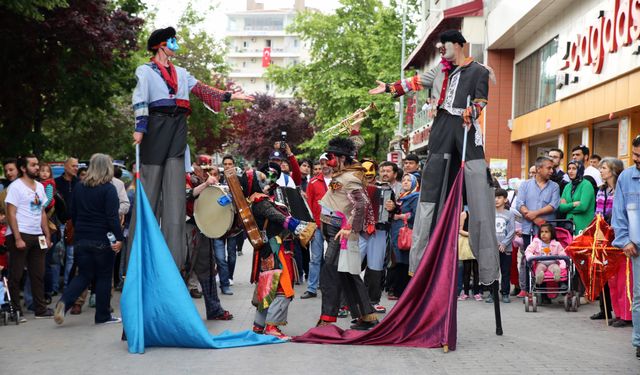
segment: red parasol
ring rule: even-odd
[[[625,262],[627,259],[622,250],[613,246],[614,233],[613,229],[608,225],[602,216],[599,213],[592,222],[579,236],[575,237],[573,242],[564,250],[573,260],[580,276],[586,288],[586,296],[590,301],[594,301],[598,296],[604,285],[609,279],[617,273],[621,262]]]

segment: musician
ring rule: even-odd
[[[378,87],[370,90],[369,94],[380,94],[386,92],[399,96],[411,91],[431,89],[431,99],[437,106],[437,112],[430,133],[428,159],[422,173],[420,199],[416,214],[412,247],[410,253],[410,275],[415,272],[429,241],[441,208],[452,184],[451,178],[455,177],[460,164],[464,133],[468,129],[468,142],[464,167],[466,194],[471,220],[469,227],[471,247],[479,263],[480,282],[488,286],[499,278],[499,264],[495,231],[495,210],[488,171],[482,144],[482,135],[478,126],[477,117],[487,104],[490,70],[470,57],[466,57],[463,50],[466,40],[458,30],[448,30],[441,34],[438,46],[442,59],[438,65],[426,73],[390,84],[378,81]]]
[[[260,172],[253,170],[247,171],[241,178],[242,189],[251,204],[251,211],[259,228],[265,232],[268,243],[254,256],[251,281],[257,281],[256,293],[253,301],[257,308],[254,319],[253,332],[272,335],[285,340],[291,339],[281,331],[279,326],[287,323],[288,307],[294,295],[293,284],[296,280],[296,273],[293,258],[293,238],[298,237],[305,246],[312,237],[316,227],[315,223],[308,223],[292,217],[285,206],[275,204],[269,196],[277,185],[276,181],[280,178],[280,169],[277,163],[267,163]]]
[[[241,170],[237,169],[235,162],[235,160],[232,155],[228,154],[223,156],[222,162],[224,170],[233,169],[239,170],[241,175]],[[236,248],[237,256],[243,256],[242,250],[243,246],[246,236],[244,232],[240,232],[237,236],[234,237]],[[232,285],[233,276],[233,272],[230,272],[230,285]],[[222,175],[221,184],[227,184],[224,180],[224,175]]]
[[[213,253],[212,240],[206,237],[198,228],[193,216],[193,209],[194,203],[204,189],[210,186],[219,184],[219,172],[217,167],[210,164],[211,158],[199,158],[199,162],[205,163],[194,168],[194,174],[188,179],[188,186],[192,188],[187,190],[187,212],[188,216],[187,225],[187,245],[190,250],[189,262],[187,280],[191,273],[195,273],[202,288],[205,303],[207,320],[231,320],[234,316],[228,311],[223,309],[217,292],[214,268],[215,260]]]
[[[362,259],[366,258],[367,265],[364,278],[364,282],[374,309],[378,313],[386,313],[386,308],[380,304],[382,292],[382,285],[384,269],[384,263],[387,247],[387,242],[391,223],[390,216],[393,214],[386,209],[385,204],[387,201],[396,199],[388,183],[380,182],[376,181],[377,169],[377,164],[374,160],[362,161],[362,166],[365,170],[364,175],[367,182],[367,193],[374,217],[375,221],[375,225],[370,226],[360,234],[360,251]],[[389,211],[396,211],[394,207]]]
[[[185,256],[185,195],[183,190],[184,172],[184,155],[186,147],[187,129],[187,118],[190,112],[189,94],[192,93],[215,111],[220,111],[222,101],[238,100],[253,100],[253,97],[240,93],[225,92],[208,86],[200,82],[183,68],[174,66],[170,60],[179,48],[174,27],[170,27],[153,31],[147,41],[147,48],[153,55],[150,61],[136,68],[137,85],[133,93],[133,107],[135,114],[135,129],[133,137],[135,143],[140,144],[141,180],[153,211],[160,222],[164,237],[177,265],[183,265]]]
[[[317,327],[335,323],[337,319],[341,293],[345,295],[351,314],[358,321],[350,328],[360,330],[366,330],[376,325],[378,320],[369,298],[367,290],[360,276],[361,257],[358,244],[360,233],[374,223],[373,215],[366,210],[368,201],[364,187],[364,169],[354,158],[356,146],[351,138],[335,137],[329,141],[327,152],[329,159],[328,165],[334,169],[329,189],[320,202],[323,236],[329,241],[321,271],[322,285],[322,311]],[[346,240],[346,250],[341,250],[345,245]]]

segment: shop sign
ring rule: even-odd
[[[428,140],[430,132],[430,126],[424,126],[411,132],[409,136],[409,150],[411,151],[422,148],[428,145]]]
[[[614,5],[613,12],[600,11],[597,19],[578,33],[567,42],[567,50],[563,58],[561,70],[571,69],[578,72],[583,66],[591,65],[593,73],[598,74],[602,72],[604,60],[606,55],[615,53],[623,47],[628,46],[640,38],[640,0],[613,0]]]

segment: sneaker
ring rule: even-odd
[[[75,304],[71,307],[70,312],[73,315],[77,315],[81,314],[82,310],[82,305],[76,304]]]
[[[222,286],[221,289],[221,293],[225,295],[233,295],[233,293],[230,288],[229,286]]]
[[[521,290],[520,289],[519,287],[516,287],[511,291],[510,295],[513,296],[517,296]]]
[[[459,297],[458,296],[458,301],[464,301],[468,299],[470,297],[463,292],[462,291]]]
[[[473,296],[476,301],[482,301],[483,299],[482,294],[478,293],[479,294],[476,294]]]
[[[197,299],[202,298],[202,293],[196,289],[194,288],[195,289],[190,289],[189,293],[190,293],[191,298]]]
[[[103,322],[97,323],[95,324],[114,324],[121,323],[122,321],[122,319],[114,315],[111,315],[111,316],[108,320]]]
[[[89,300],[89,307],[91,308],[95,308],[96,306],[96,296],[95,294],[91,294]]]
[[[264,334],[274,336],[282,340],[288,341],[291,340],[291,337],[284,334],[277,326],[273,325],[267,325],[265,329],[264,330]]]
[[[505,303],[510,303],[510,300],[509,295],[503,295],[502,298],[502,302]]]
[[[382,313],[382,314],[386,313],[386,308],[383,306],[379,304],[373,304],[373,307],[376,313]]]
[[[64,303],[65,302],[60,301],[56,304],[54,314],[54,319],[55,323],[59,325],[63,324],[65,317],[66,311],[66,307]]]
[[[523,290],[522,290],[517,294],[517,298],[522,298],[526,297],[527,293]]]
[[[493,303],[494,301],[492,295],[489,295],[485,300],[486,303]]]
[[[19,324],[26,323],[27,321],[27,319],[20,313],[18,321]],[[15,321],[16,316],[14,315],[10,317],[10,319],[12,322],[16,322]]]
[[[390,300],[398,300],[399,298],[400,297],[393,295],[395,294],[389,293],[387,299]]]
[[[347,307],[343,307],[339,309],[338,316],[336,317],[341,318],[347,318],[349,315],[349,310]]]
[[[228,311],[225,310],[222,314],[215,316],[211,317],[207,316],[207,320],[219,320],[226,321],[231,320],[233,319],[233,315]]]
[[[50,319],[54,317],[54,313],[52,309],[48,308],[43,313],[39,314],[35,314],[35,318],[38,319]]]

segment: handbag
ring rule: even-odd
[[[412,229],[408,227],[406,216],[403,220],[405,225],[399,230],[398,239],[398,249],[402,251],[410,251],[412,244]]]
[[[475,258],[472,252],[469,242],[469,237],[467,236],[459,235],[458,246],[458,259],[462,261],[467,260],[471,260],[475,259]]]

